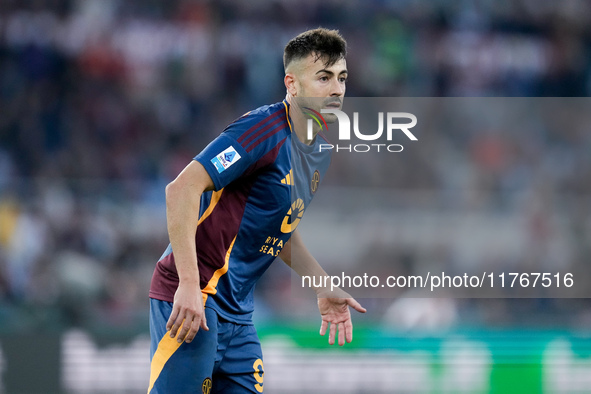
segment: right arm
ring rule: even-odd
[[[330,325],[328,343],[333,346],[338,330],[338,342],[340,346],[351,342],[353,337],[353,326],[349,306],[361,313],[365,313],[366,309],[361,306],[357,301],[345,292],[338,288],[334,291],[330,291],[326,286],[313,289],[316,291],[318,299],[318,306],[321,316],[322,321],[320,331],[320,335],[324,336]],[[291,238],[286,243],[279,256],[285,263],[301,276],[308,275],[314,277],[326,277],[327,275],[318,262],[307,249],[297,228],[292,234]]]
[[[182,324],[177,340],[180,344],[184,340],[189,343],[195,336],[200,327],[208,331],[204,312],[203,299],[201,292],[195,238],[199,216],[201,194],[205,191],[212,190],[214,186],[213,181],[202,164],[194,159],[166,188],[166,210],[168,234],[174,255],[176,269],[179,277],[179,285],[174,297],[172,312],[166,326],[170,333],[170,337],[175,337]]]

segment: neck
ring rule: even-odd
[[[308,138],[308,118],[303,114],[302,109],[298,104],[297,100],[294,99],[292,95],[288,93],[286,97],[286,101],[290,104],[290,108],[289,112],[292,124],[292,131],[296,133],[296,135],[301,142],[307,145],[311,145],[314,140],[316,136],[321,130],[320,126],[316,123],[312,121],[312,139]]]

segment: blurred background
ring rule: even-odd
[[[591,3],[584,0],[443,1],[409,0],[194,1],[182,0],[0,0],[0,393],[142,393],[147,389],[149,371],[148,286],[155,263],[167,246],[163,189],[190,160],[231,121],[248,110],[284,99],[282,50],[288,40],[305,29],[321,26],[339,29],[349,43],[347,96],[495,97],[586,97],[591,89]],[[317,333],[319,322],[313,299],[293,298],[289,290],[290,270],[277,261],[257,286],[255,318],[265,353],[265,385],[268,392],[542,393],[585,392],[591,383],[591,304],[585,299],[398,299],[362,299],[369,312],[356,318],[355,342],[342,349],[331,349]],[[584,266],[590,251],[591,135],[586,124],[569,127],[553,123],[509,135],[479,128],[476,121],[471,129],[434,135],[422,147],[405,151],[393,167],[350,168],[338,158],[312,208],[320,212],[339,196],[368,199],[387,216],[419,211],[435,215],[470,210],[481,213],[472,224],[476,232],[516,212],[524,213],[526,224],[514,231],[527,241],[516,256],[481,254],[467,243],[449,245],[444,235],[424,254],[416,243],[364,238],[354,252],[364,260],[386,255],[398,267],[419,266],[428,260],[456,267],[477,259],[514,258],[502,264],[524,272],[536,267]],[[318,258],[326,257],[329,271],[340,266],[314,242],[315,236],[340,222],[315,221],[309,213],[302,224]],[[357,179],[368,182],[372,193],[359,195]],[[591,273],[583,271],[578,277],[588,282]],[[432,196],[448,198],[452,205]]]

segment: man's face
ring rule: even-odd
[[[297,98],[299,105],[303,107],[309,107],[318,111],[323,108],[341,109],[342,103],[346,88],[346,82],[348,74],[345,59],[341,59],[329,66],[326,66],[326,58],[319,58],[314,54],[310,54],[306,58],[295,61],[293,65],[288,72],[292,72],[294,76],[294,85],[291,91],[292,95]],[[332,114],[323,114],[326,122],[331,123],[336,122],[336,115]]]

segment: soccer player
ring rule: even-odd
[[[170,245],[157,263],[150,288],[151,373],[148,393],[259,393],[263,391],[263,364],[260,343],[252,323],[254,284],[278,256],[300,275],[327,275],[307,250],[297,229],[301,217],[316,191],[329,165],[330,155],[327,150],[320,151],[319,144],[327,142],[316,124],[311,140],[306,130],[307,121],[303,106],[340,108],[346,85],[346,42],[337,31],[319,28],[299,34],[287,44],[284,54],[286,97],[284,101],[253,110],[233,122],[190,163],[166,189],[167,222]],[[337,333],[339,346],[352,340],[352,326],[349,306],[362,313],[366,310],[352,298],[326,298],[319,294],[318,305],[322,320],[320,334],[324,335],[329,327],[329,344],[334,344]],[[326,121],[336,121],[327,115]],[[321,98],[316,101],[305,97]]]

